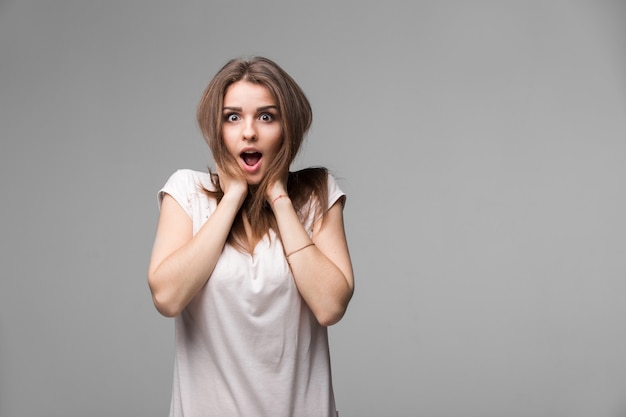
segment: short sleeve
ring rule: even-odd
[[[344,199],[341,204],[345,204],[346,195],[339,187],[334,177],[329,173],[327,177],[327,184],[328,200],[325,208],[321,214],[313,207],[308,206],[303,212],[308,213],[308,217],[304,220],[303,224],[308,233],[311,235],[313,231],[313,224],[322,216],[337,202],[341,199]],[[317,213],[320,217],[314,217]]]
[[[158,193],[158,203],[160,208],[165,194],[169,194],[179,205],[192,220],[194,236],[214,211],[216,207],[216,200],[210,197],[208,191],[214,190],[210,173],[197,171],[189,169],[180,169],[172,174],[163,187]]]
[[[192,208],[190,196],[190,192],[196,187],[193,172],[184,168],[173,173],[169,178],[163,187],[158,193],[158,203],[159,209],[166,193],[167,194],[171,195],[190,217],[192,217]]]
[[[328,201],[327,210],[331,208],[339,199],[343,198],[345,203],[346,195],[339,187],[334,177],[330,174],[328,174]]]

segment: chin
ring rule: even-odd
[[[247,178],[247,184],[253,186],[259,185],[261,182],[263,178]]]

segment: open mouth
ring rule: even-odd
[[[248,152],[244,152],[240,155],[242,159],[246,165],[251,167],[256,165],[260,160],[262,156],[262,154],[258,152],[252,151]]]

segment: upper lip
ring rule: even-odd
[[[245,147],[241,150],[240,155],[241,155],[245,153],[262,153],[257,148],[253,147]]]

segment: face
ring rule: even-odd
[[[238,81],[229,86],[224,97],[222,135],[224,143],[228,151],[235,159],[246,174],[247,184],[259,184],[266,174],[269,166],[282,145],[282,130],[279,111],[276,101],[266,87],[245,81]]]

